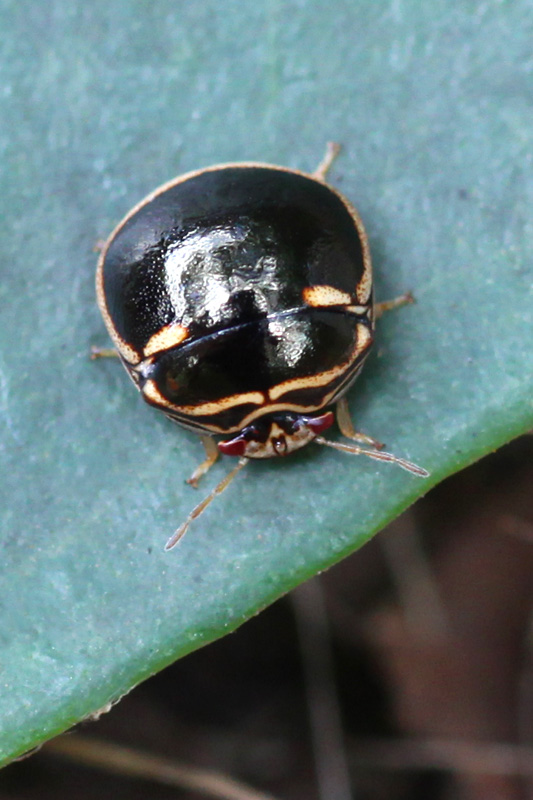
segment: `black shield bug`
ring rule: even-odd
[[[383,310],[410,301],[410,296],[374,306],[371,261],[367,237],[359,214],[339,192],[327,185],[324,178],[339,148],[331,144],[322,163],[313,174],[257,163],[224,164],[186,174],[156,189],[129,212],[104,244],[97,268],[97,297],[104,321],[124,366],[146,402],[162,410],[170,419],[201,435],[207,456],[188,481],[194,486],[221,453],[238,457],[237,465],[193,511],[165,546],[170,550],[216,495],[221,493],[250,458],[285,456],[311,442],[398,465],[416,475],[426,477],[426,470],[382,450],[379,442],[354,430],[344,395],[359,372],[372,346],[375,319]],[[333,406],[341,432],[354,443],[333,442],[321,436],[334,422]]]

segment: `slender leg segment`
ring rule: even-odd
[[[198,488],[198,482],[216,462],[220,454],[220,452],[214,439],[210,436],[200,436],[205,450],[206,456],[205,460],[198,466],[187,481],[193,488]]]
[[[365,455],[373,459],[395,464],[419,477],[429,477],[429,472],[413,463],[382,450],[384,445],[380,442],[355,430],[349,412],[348,402],[344,397],[337,402],[336,411],[337,423],[342,434],[353,441],[365,443],[374,449],[367,449],[356,444],[346,444],[325,439],[319,435],[313,440],[318,444],[332,448],[352,455]]]
[[[202,514],[207,507],[213,500],[217,496],[223,492],[232,481],[238,473],[248,462],[247,458],[241,457],[235,467],[226,476],[207,496],[202,502],[198,504],[188,516],[184,523],[179,527],[165,545],[165,550],[169,550],[175,546],[185,534],[192,521]]]
[[[100,348],[93,345],[90,351],[90,357],[93,361],[99,358],[119,358],[119,353],[115,349],[109,348]]]
[[[376,320],[380,318],[387,311],[406,305],[413,304],[415,300],[411,292],[408,292],[398,297],[387,301],[383,301],[375,304],[374,309],[374,316]]]
[[[350,414],[347,399],[344,397],[337,402],[336,409],[336,417],[338,426],[341,432],[346,438],[369,445],[379,450],[385,446],[382,443],[375,439],[355,430]]]
[[[323,159],[312,175],[317,179],[325,182],[327,174],[333,163],[340,152],[341,148],[339,144],[332,142],[328,142],[326,148],[326,152]]]

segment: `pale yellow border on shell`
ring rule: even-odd
[[[96,273],[96,287],[97,301],[108,332],[119,352],[128,364],[135,365],[141,361],[142,356],[121,337],[116,330],[108,310],[103,287],[103,264],[110,244],[128,220],[160,194],[181,183],[207,172],[212,172],[228,168],[263,168],[285,172],[301,176],[326,186],[340,199],[353,219],[361,241],[363,258],[363,274],[356,288],[356,296],[361,305],[368,306],[372,291],[372,266],[368,238],[361,217],[355,208],[346,197],[327,181],[312,174],[296,169],[259,162],[227,162],[188,172],[160,185],[136,204],[116,226],[106,240],[98,259]],[[370,313],[371,321],[373,326],[373,313]]]

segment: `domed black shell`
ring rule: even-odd
[[[356,213],[340,195],[322,182],[302,173],[261,165],[229,165],[192,173],[162,187],[137,206],[114,231],[102,255],[99,267],[99,297],[108,328],[127,366],[147,400],[182,422],[210,430],[238,430],[242,417],[285,404],[306,410],[322,407],[351,382],[371,342],[372,312],[370,260],[363,227]],[[315,380],[316,375],[336,371],[334,382]],[[160,331],[171,331],[168,338],[160,338]]]

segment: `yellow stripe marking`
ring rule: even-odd
[[[133,348],[121,337],[117,331],[109,313],[107,306],[103,284],[103,264],[106,250],[101,253],[98,263],[96,277],[96,283],[97,301],[108,332],[119,353],[126,362],[131,365],[136,365],[140,362],[141,358],[140,354]]]
[[[368,347],[372,340],[372,335],[366,325],[360,323],[356,326],[357,330],[357,343],[348,360],[340,365],[329,370],[319,373],[301,378],[290,379],[270,389],[268,393],[269,399],[273,401],[277,400],[285,394],[298,389],[322,386],[326,385],[337,377],[343,374],[351,363]]]
[[[209,402],[194,406],[178,406],[173,404],[160,393],[154,381],[148,380],[144,385],[142,391],[143,395],[149,400],[157,404],[180,412],[188,416],[201,416],[220,413],[236,406],[247,404],[263,405],[265,402],[265,396],[260,392],[252,392],[229,396],[216,401]]]
[[[372,308],[368,305],[347,305],[344,310],[351,313],[361,316],[367,315]]]
[[[316,285],[305,287],[302,292],[303,301],[309,306],[314,307],[343,306],[350,305],[353,300],[352,296],[348,293],[338,289],[330,285]]]
[[[362,240],[363,248],[364,272],[356,287],[356,293],[359,303],[364,304],[368,304],[372,291],[373,280],[372,277],[372,271],[368,246],[365,239]]]
[[[254,168],[263,168],[300,176],[325,186],[341,201],[352,218],[361,241],[364,269],[363,275],[355,288],[358,303],[364,306],[368,305],[372,290],[372,269],[370,252],[367,235],[360,216],[352,204],[334,187],[323,180],[320,176],[281,166],[254,162],[244,162],[242,163],[224,163],[188,172],[161,185],[146,196],[132,208],[113,230],[107,239],[99,257],[96,278],[98,302],[106,327],[122,357],[131,365],[137,365],[141,360],[141,355],[121,338],[116,330],[108,310],[103,285],[103,267],[109,247],[127,222],[145,206],[169,189],[205,173],[231,168],[247,169]]]
[[[259,406],[241,420],[238,426],[226,429],[211,423],[202,424],[202,429],[214,433],[227,434],[238,431],[266,413],[273,413],[277,411],[293,411],[297,413],[308,413],[315,410],[319,410],[334,402],[340,391],[344,391],[356,376],[359,369],[340,387],[336,385],[316,406],[279,402],[272,402],[288,392],[301,388],[326,385],[340,375],[348,371],[351,364],[368,349],[372,341],[372,335],[367,326],[361,323],[357,327],[357,342],[348,360],[342,365],[314,376],[291,380],[272,388],[269,393],[269,403],[261,392],[251,392],[231,396],[197,406],[177,406],[163,397],[152,380],[148,380],[144,385],[142,391],[147,401],[168,409],[184,417],[197,417],[215,415],[220,412],[249,403]],[[187,419],[177,421],[187,427]]]
[[[188,337],[189,333],[188,329],[178,324],[169,324],[161,329],[150,338],[143,348],[143,353],[145,357],[150,356],[157,352],[173,348],[181,343]]]

